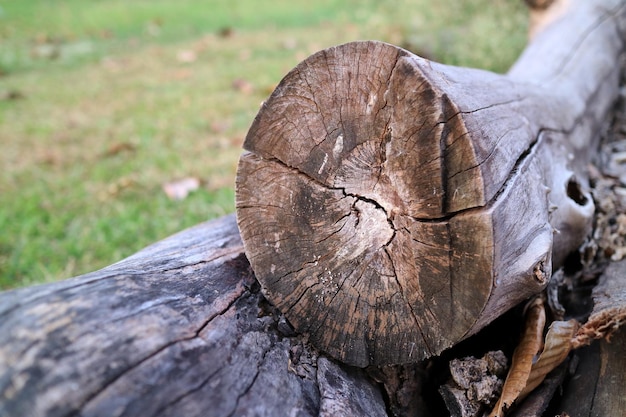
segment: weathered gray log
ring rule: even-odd
[[[261,109],[243,145],[249,152],[240,159],[237,183],[237,213],[246,253],[265,294],[316,347],[345,362],[359,366],[413,362],[435,355],[473,334],[524,299],[546,287],[551,272],[587,235],[594,208],[587,190],[586,166],[595,148],[603,121],[618,93],[619,64],[626,36],[626,6],[622,0],[571,0],[568,12],[539,32],[507,75],[447,66],[428,61],[399,48],[378,42],[357,42],[331,48],[311,56],[290,72]]]
[[[149,247],[133,256],[103,270],[61,282],[0,293],[0,416],[12,417],[67,416],[285,416],[386,415],[384,402],[377,386],[359,370],[342,367],[315,352],[300,337],[287,337],[289,326],[279,320],[278,312],[264,301],[245,256],[233,215],[189,229]]]
[[[591,334],[610,336],[610,342],[603,339],[575,352],[574,371],[565,387],[564,395],[558,411],[565,411],[572,417],[613,416],[626,415],[626,327],[622,326],[626,318],[626,259],[618,262],[609,264],[593,291],[594,307],[583,333],[579,332],[579,338]]]
[[[620,329],[609,342],[602,340],[582,349],[574,355],[575,370],[564,387],[564,394],[557,411],[564,411],[571,417],[623,416],[626,412],[626,395],[624,389],[626,385],[626,330]]]

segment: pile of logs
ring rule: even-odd
[[[290,72],[263,105],[246,138],[237,178],[237,213],[188,229],[102,270],[66,281],[0,293],[0,416],[342,416],[439,415],[447,412],[442,400],[429,397],[430,384],[444,382],[437,373],[453,356],[489,350],[488,336],[495,326],[513,329],[506,321],[524,301],[548,287],[553,271],[564,265],[591,232],[594,215],[588,168],[597,153],[600,137],[618,98],[626,36],[626,4],[620,0],[571,0],[556,13],[533,12],[539,23],[527,48],[507,75],[434,63],[392,45],[374,41],[350,43],[315,53]],[[626,381],[626,333],[620,332],[608,343],[603,340],[583,349],[514,410],[515,415],[540,415],[550,404],[554,413],[567,412],[570,416],[617,415],[625,407],[620,389]],[[626,263],[611,263],[604,275],[625,276]],[[553,399],[553,393],[564,383],[564,395]]]

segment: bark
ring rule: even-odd
[[[100,271],[61,282],[0,293],[0,416],[7,416],[269,416],[387,415],[379,387],[360,370],[341,366],[317,353],[303,338],[296,336],[278,312],[262,298],[244,253],[233,215],[189,229],[152,246],[121,262]]]
[[[626,398],[623,393],[626,385],[626,358],[624,354],[626,343],[626,331],[622,329],[614,335],[610,342],[603,340],[581,349],[574,358],[575,370],[573,374],[565,385],[563,398],[556,411],[565,412],[571,417],[619,416],[623,415],[626,408]]]
[[[424,383],[433,383],[419,366],[369,368],[365,374],[362,370],[339,364],[319,353],[291,328],[282,315],[263,298],[246,259],[233,215],[195,227],[154,245],[121,262],[94,273],[61,282],[0,293],[0,415],[15,416],[231,416],[276,416],[280,415],[321,416],[347,415],[360,416],[426,416],[436,400],[420,398]],[[626,340],[618,332],[609,343],[595,344],[583,350],[580,364],[567,388],[562,408],[574,415],[618,415],[614,412],[592,414],[590,410],[619,410],[624,407],[621,391],[626,373],[623,350]],[[537,415],[545,408],[564,375],[562,371],[525,401],[518,415]],[[605,274],[618,284],[622,282],[624,263],[611,265]]]
[[[317,347],[344,362],[358,366],[411,363],[437,354],[475,333],[516,304],[546,287],[554,264],[559,266],[570,251],[578,247],[588,232],[594,208],[588,190],[586,168],[605,119],[617,95],[626,26],[626,5],[617,0],[573,1],[566,13],[539,32],[507,75],[441,65],[418,57],[403,49],[377,42],[357,42],[331,48],[311,56],[288,74],[260,110],[246,138],[237,178],[237,217],[247,255],[268,299]]]
[[[622,326],[626,318],[626,259],[610,264],[593,290],[594,307],[590,317],[579,333],[576,341],[597,338],[603,339],[577,351],[574,361],[573,374],[565,388],[559,411],[565,411],[572,417],[609,416],[623,415],[626,408],[626,397],[623,390],[626,384],[626,332]],[[584,342],[591,343],[591,339]]]
[[[604,274],[600,279],[598,284],[593,290],[592,297],[593,295],[594,308],[585,324],[579,329],[574,341],[574,347],[584,346],[589,344],[595,339],[605,339],[610,340],[612,336],[626,321],[626,281],[624,273],[626,270],[626,261],[623,260],[615,264],[610,264]]]

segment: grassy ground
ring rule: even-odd
[[[191,225],[234,210],[234,175],[243,137],[259,106],[284,74],[306,56],[322,48],[356,39],[378,39],[401,45],[441,62],[505,71],[525,44],[526,19],[521,0],[426,1],[358,0],[210,0],[138,0],[131,3],[123,0],[18,0],[0,3],[0,228],[0,289],[60,279],[87,272],[114,262],[159,239]],[[186,177],[200,178],[202,187],[181,201],[170,200],[162,189],[162,183]]]

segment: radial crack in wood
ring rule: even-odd
[[[426,75],[431,64],[393,46],[373,42],[347,45],[317,54],[310,61],[324,58],[319,69],[306,61],[287,76],[253,126],[245,146],[254,152],[241,158],[240,172],[255,173],[248,183],[238,183],[239,222],[245,241],[252,240],[248,254],[256,268],[267,294],[301,331],[307,332],[333,355],[342,358],[361,358],[357,364],[406,362],[437,354],[467,334],[488,299],[494,277],[490,270],[494,248],[492,212],[500,209],[501,203],[479,212],[471,210],[510,192],[504,184],[525,182],[515,174],[517,166],[526,164],[536,139],[527,133],[520,142],[519,132],[526,133],[524,120],[511,113],[497,118],[500,131],[490,147],[473,148],[463,114],[489,119],[499,104],[488,104],[463,112]],[[519,153],[505,170],[495,163],[496,145],[504,141],[515,142]],[[325,114],[323,109],[331,107],[334,96],[324,98],[321,86],[334,85],[336,95],[342,96],[339,113]],[[485,190],[481,169],[497,170],[498,184]],[[269,126],[302,115],[297,132],[289,121],[278,134]],[[353,60],[361,62],[358,73],[350,73]],[[312,100],[321,101],[312,113],[306,111]],[[519,93],[504,102],[520,102]],[[369,88],[355,91],[352,84]],[[391,58],[381,63],[377,59],[382,56]],[[538,196],[547,203],[544,192]],[[367,65],[364,56],[374,61]],[[405,117],[412,112],[417,119]],[[515,229],[514,223],[503,227]],[[546,253],[541,258],[549,264]],[[289,148],[298,144],[298,151]]]
[[[578,2],[567,17],[578,25],[572,29],[566,19],[557,21],[541,33],[541,44],[532,43],[508,75],[442,65],[420,58],[403,49],[379,42],[355,42],[320,51],[299,64],[283,79],[254,120],[245,141],[237,179],[237,217],[246,253],[268,299],[284,312],[296,329],[309,335],[314,345],[345,362],[360,366],[414,362],[439,353],[477,331],[511,307],[543,289],[549,281],[553,263],[559,264],[579,245],[589,229],[594,207],[589,195],[585,168],[599,128],[616,96],[619,70],[613,64],[624,49],[621,40],[615,36],[626,8],[617,1]],[[585,60],[574,58],[585,52]]]

